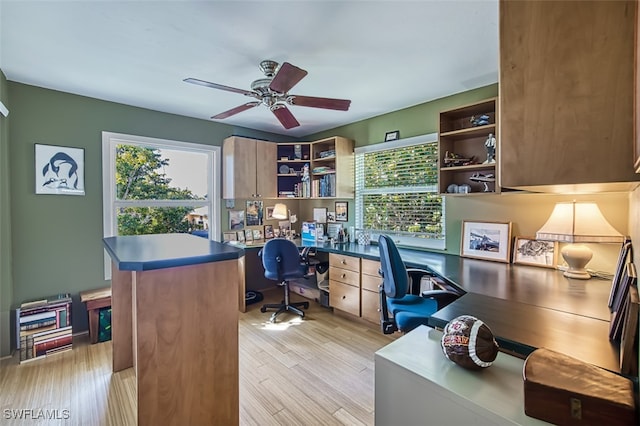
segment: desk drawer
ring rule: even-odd
[[[330,290],[329,294],[330,306],[334,308],[351,314],[355,316],[360,316],[360,290],[359,288],[344,284],[340,282],[330,279]]]
[[[360,286],[360,276],[359,272],[354,271],[336,267],[330,265],[329,272],[329,279],[341,282],[359,288]]]
[[[368,290],[377,293],[379,286],[382,282],[382,277],[378,276],[367,275],[363,273],[361,276],[361,286],[363,290]]]
[[[330,266],[338,267],[341,268],[357,272],[359,275],[360,271],[360,257],[347,256],[339,254],[333,253],[329,253],[329,260]]]
[[[367,259],[362,259],[361,264],[361,270],[362,274],[365,274],[379,277],[380,262],[378,261],[371,260]]]
[[[362,318],[374,323],[378,324],[380,323],[379,300],[379,294],[375,292],[368,291],[363,289],[361,295],[361,304]]]

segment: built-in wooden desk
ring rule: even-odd
[[[132,366],[136,369],[138,421],[140,425],[216,424],[233,425],[239,423],[238,328],[239,287],[244,288],[242,260],[243,250],[202,238],[184,234],[105,237],[104,244],[112,260],[112,340],[114,373]]]
[[[617,344],[612,344],[608,338],[610,313],[607,304],[612,282],[599,279],[581,280],[567,279],[559,270],[463,258],[455,255],[400,248],[401,257],[407,266],[427,269],[445,280],[465,295],[435,314],[432,326],[442,326],[456,316],[464,314],[473,315],[488,323],[504,350],[522,357],[539,347],[547,347],[612,371],[619,372],[619,352]],[[361,246],[353,243],[335,245],[306,243],[323,251],[379,260],[379,251],[377,245]]]

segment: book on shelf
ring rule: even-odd
[[[61,293],[59,294],[42,299],[38,300],[25,302],[20,305],[21,309],[25,310],[23,309],[38,307],[46,305],[57,302],[71,302],[71,297],[70,293]]]

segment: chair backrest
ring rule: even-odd
[[[378,241],[384,292],[388,298],[401,298],[405,296],[407,292],[409,282],[406,267],[400,256],[397,247],[389,235],[380,235]]]
[[[265,272],[265,277],[269,279],[281,281],[296,278],[300,278],[304,276],[304,266],[301,262],[300,253],[296,244],[289,240],[282,238],[277,238],[268,241],[262,249],[262,261]]]

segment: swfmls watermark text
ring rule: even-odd
[[[30,408],[26,409],[22,408],[23,409],[4,409],[2,413],[4,419],[9,420],[65,420],[70,418],[70,409],[44,409],[38,408],[34,409]]]

